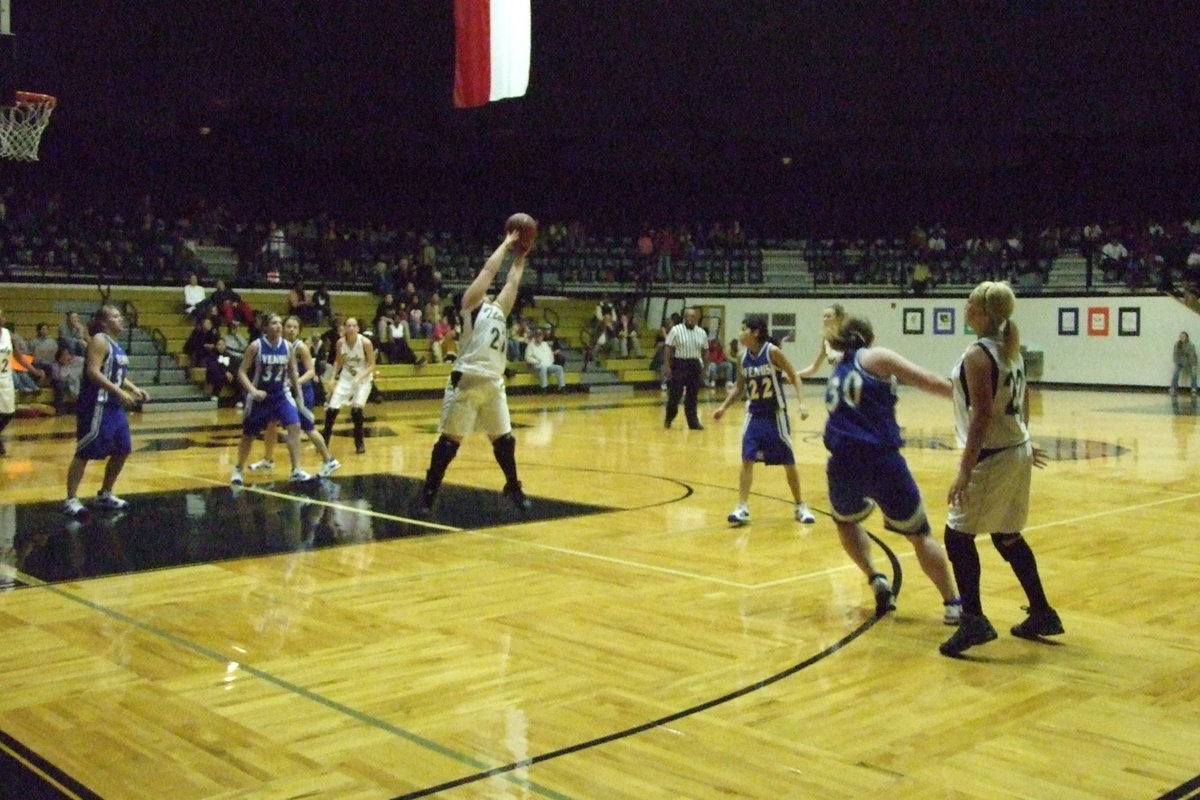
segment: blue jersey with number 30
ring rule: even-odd
[[[860,365],[860,357],[863,350],[859,349],[847,354],[836,366],[826,386],[826,404],[828,411],[824,440],[827,449],[833,451],[843,444],[892,449],[897,449],[903,444],[895,414],[897,396],[895,378],[882,379],[871,374]]]

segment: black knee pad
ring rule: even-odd
[[[1014,552],[1014,548],[1019,544],[1024,542],[1023,538],[1020,533],[996,533],[991,536],[993,544],[1004,560],[1011,563]]]
[[[505,457],[512,457],[515,453],[515,447],[516,441],[510,432],[494,440],[492,444],[495,456],[498,458]]]
[[[353,422],[357,423],[361,423],[364,419],[363,408],[351,407],[351,418]]]
[[[948,557],[953,562],[958,555],[967,554],[975,548],[974,537],[946,526],[944,529],[943,539]]]
[[[435,463],[439,463],[447,464],[455,457],[460,446],[460,443],[453,440],[444,435],[442,435],[435,444],[433,450],[433,459]]]

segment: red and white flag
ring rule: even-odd
[[[528,86],[531,43],[531,21],[530,0],[453,0],[456,35],[456,53],[454,95],[454,106],[462,108],[479,106],[498,99],[524,96]]]

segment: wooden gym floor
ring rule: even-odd
[[[512,398],[518,462],[536,511],[522,518],[498,495],[503,480],[484,437],[468,439],[451,467],[437,518],[425,525],[409,518],[408,505],[436,435],[437,400],[369,405],[367,454],[357,457],[342,425],[332,447],[345,466],[329,481],[289,487],[285,447],[276,448],[277,469],[235,494],[227,484],[238,431],[235,410],[134,418],[135,451],[116,489],[133,503],[129,512],[70,523],[56,512],[73,446],[73,419],[17,419],[5,431],[9,456],[0,460],[2,542],[0,748],[6,756],[4,796],[138,798],[837,798],[1196,798],[1200,772],[1200,625],[1195,608],[1200,576],[1200,448],[1196,409],[1186,398],[1174,408],[1164,394],[1042,390],[1033,399],[1033,433],[1055,460],[1036,475],[1029,537],[1068,633],[1048,644],[1014,639],[1006,630],[1022,618],[1020,587],[988,542],[981,541],[985,607],[1002,637],[954,661],[936,653],[947,634],[938,599],[904,541],[867,522],[882,543],[880,562],[901,586],[898,612],[876,622],[866,584],[842,553],[827,508],[818,385],[807,387],[814,416],[793,426],[805,497],[819,514],[814,526],[795,523],[781,469],[756,468],[751,525],[735,530],[724,520],[736,499],[741,411],[713,424],[714,393],[704,396],[705,431],[664,430],[658,391],[601,403],[585,395]],[[939,531],[956,462],[949,403],[904,391],[899,413],[910,443],[905,451]],[[81,495],[94,495],[102,468],[91,465]],[[317,456],[305,445],[305,467],[315,471]]]

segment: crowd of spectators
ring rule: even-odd
[[[982,279],[1045,282],[1055,260],[1064,250],[1077,250],[1088,264],[1089,282],[1170,289],[1177,279],[1200,283],[1200,218],[1171,223],[1089,223],[1081,226],[1017,225],[1006,231],[980,231],[940,224],[918,225],[903,235],[829,237],[811,233],[749,233],[739,220],[702,224],[645,224],[635,231],[596,231],[581,222],[546,221],[531,259],[531,293],[551,287],[622,285],[643,293],[668,283],[736,286],[763,281],[762,250],[779,247],[801,247],[816,286],[891,285],[918,293],[948,284],[972,285]],[[469,279],[493,246],[494,232],[447,228],[437,224],[381,221],[357,222],[322,213],[305,219],[253,221],[241,218],[228,204],[197,201],[170,210],[147,195],[119,211],[86,204],[76,207],[57,196],[39,198],[7,189],[0,197],[0,269],[7,278],[26,273],[147,283],[178,283],[194,271],[205,277],[197,249],[205,245],[229,247],[236,256],[236,281],[243,286],[293,282],[369,288],[380,296],[414,290],[428,295]],[[325,314],[319,292],[294,308],[310,324]]]

